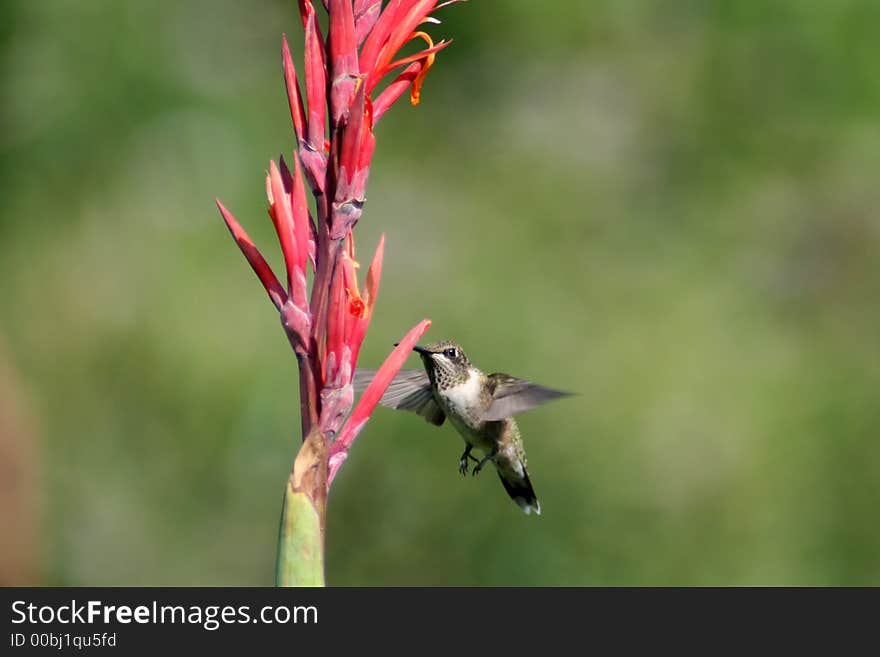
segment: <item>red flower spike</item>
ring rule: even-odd
[[[431,324],[430,320],[425,319],[409,331],[381,366],[373,379],[367,387],[335,442],[330,446],[327,482],[328,489],[342,464],[347,457],[348,452],[391,382],[411,353],[414,346]]]
[[[330,93],[331,125],[334,129],[347,117],[357,82],[359,69],[352,0],[329,0],[329,52],[330,70],[332,75]]]
[[[268,212],[277,233],[287,271],[286,291],[236,219],[217,201],[224,221],[279,312],[286,333],[299,359],[303,435],[312,449],[339,435],[329,452],[328,488],[357,435],[417,340],[431,324],[426,320],[414,327],[382,367],[353,411],[352,377],[376,301],[384,256],[384,236],[379,242],[361,291],[358,284],[352,229],[361,216],[375,143],[374,124],[409,89],[411,102],[418,103],[421,86],[437,52],[448,45],[448,40],[434,44],[428,33],[417,31],[420,24],[439,22],[429,16],[434,10],[460,0],[389,0],[383,4],[382,0],[321,0],[329,15],[327,39],[322,34],[314,0],[298,0],[305,36],[302,69],[297,73],[286,37],[282,38],[282,65],[296,146],[290,170],[282,159],[271,163],[266,185]],[[399,57],[399,50],[411,39],[423,39],[428,47],[414,54]],[[378,84],[397,68],[399,74],[375,100],[370,96]],[[313,222],[305,193],[306,182],[316,197]],[[309,259],[315,272],[310,301],[307,297]]]
[[[290,52],[288,43],[285,34],[282,37],[282,62],[286,88],[293,126],[298,144],[302,142],[306,137],[306,118],[299,85],[294,64]]]
[[[219,199],[214,199],[230,232],[245,257],[258,277],[273,303],[279,311],[288,300],[287,294],[267,263],[245,231]]]

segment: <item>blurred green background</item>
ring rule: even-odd
[[[508,0],[465,4],[443,10],[431,34],[456,38],[428,76],[419,108],[401,102],[383,119],[358,241],[364,260],[383,231],[388,238],[381,294],[360,365],[376,367],[397,339],[423,316],[434,319],[429,339],[456,338],[477,364],[580,394],[521,416],[533,482],[545,509],[541,518],[523,516],[491,473],[464,480],[456,470],[462,443],[451,428],[434,429],[415,416],[378,409],[339,475],[329,500],[328,581],[337,585],[880,585],[880,183],[880,5],[874,0],[739,2],[605,0],[559,3]],[[212,199],[221,197],[275,264],[280,261],[265,207],[264,175],[269,159],[292,149],[292,133],[280,69],[280,33],[288,32],[299,54],[299,19],[293,0],[169,0],[148,3],[111,0],[8,0],[0,5],[2,116],[0,152],[0,371],[5,581],[65,585],[270,585],[282,488],[299,439],[295,364],[272,307],[224,228]]]

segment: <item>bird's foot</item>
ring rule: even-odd
[[[472,471],[472,475],[475,476],[482,470],[486,463],[493,459],[495,454],[493,453],[486,456],[481,460],[477,464]]]
[[[471,454],[472,446],[468,445],[465,449],[460,458],[459,465],[459,471],[462,475],[466,475],[468,471],[468,458],[476,462],[479,461]]]

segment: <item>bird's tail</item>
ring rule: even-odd
[[[527,515],[534,511],[537,515],[541,515],[541,507],[531,483],[524,463],[520,462],[515,470],[496,466],[500,479],[506,491],[513,500]]]

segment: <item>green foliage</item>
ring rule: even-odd
[[[433,33],[457,40],[436,59],[417,108],[398,105],[383,119],[358,243],[367,255],[382,231],[388,235],[382,289],[360,364],[374,368],[409,327],[424,316],[433,318],[430,339],[455,338],[476,363],[580,394],[522,416],[520,423],[543,516],[524,517],[489,473],[463,480],[456,471],[461,442],[452,430],[379,408],[359,440],[328,497],[327,570],[329,584],[554,585],[579,584],[880,584],[880,524],[875,520],[880,463],[880,303],[880,166],[878,2],[555,2],[470,2],[447,10]],[[299,30],[294,3],[279,0],[126,2],[5,2],[2,14],[3,124],[0,139],[0,332],[43,436],[45,584],[272,584],[279,497],[296,451],[299,427],[295,361],[271,305],[225,231],[212,199],[219,194],[274,263],[280,263],[265,208],[263,173],[270,158],[291,151],[292,137],[280,66],[280,34]]]

